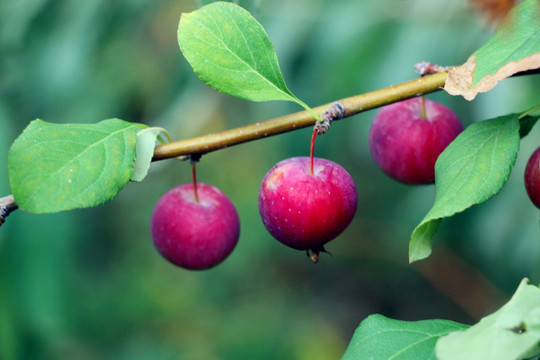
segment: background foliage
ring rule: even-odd
[[[348,169],[358,185],[359,206],[355,220],[347,231],[328,246],[334,255],[313,266],[304,254],[284,247],[267,234],[257,214],[257,190],[266,171],[282,158],[309,153],[309,128],[205,155],[198,167],[200,180],[220,187],[237,206],[242,226],[239,246],[225,263],[207,272],[190,272],[170,266],[154,251],[149,234],[149,220],[153,205],[167,189],[190,180],[189,165],[171,160],[154,164],[144,182],[129,184],[112,203],[95,208],[48,215],[32,215],[17,210],[0,230],[0,359],[87,359],[339,359],[359,322],[374,312],[400,320],[439,318],[471,323],[502,305],[524,276],[540,283],[540,248],[537,210],[528,202],[522,182],[525,163],[540,139],[538,125],[522,142],[516,165],[508,183],[496,197],[444,222],[435,236],[433,257],[412,266],[406,260],[410,233],[432,204],[434,186],[408,187],[388,179],[372,162],[366,140],[374,111],[335,123],[328,134],[318,139],[316,155],[334,160]],[[179,16],[207,2],[155,0],[105,1],[0,1],[0,155],[0,195],[10,194],[6,166],[8,147],[27,124],[35,118],[61,123],[93,123],[113,117],[168,129],[177,140],[221,130],[300,110],[297,104],[277,102],[254,103],[225,96],[203,85],[182,57],[175,39]],[[240,1],[264,26],[275,47],[287,85],[298,96],[313,106],[414,78],[413,64],[422,60],[448,65],[461,63],[491,36],[491,31],[464,2],[383,0],[375,2],[314,0],[276,1]],[[428,96],[453,108],[466,125],[479,120],[524,110],[537,103],[540,93],[537,76],[508,79],[471,102],[441,93]]]

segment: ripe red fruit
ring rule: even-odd
[[[222,262],[234,249],[238,241],[240,225],[238,216],[234,206],[225,194],[218,189],[210,185],[197,183],[198,202],[195,198],[193,184],[186,184],[173,188],[162,196],[155,206],[151,220],[151,233],[155,246],[161,255],[175,265],[192,270],[208,269]]]
[[[423,115],[421,98],[413,98],[383,107],[376,115],[370,130],[369,139],[369,145],[373,158],[381,169],[389,176],[401,182],[408,184],[423,184],[432,183],[435,179],[434,165],[439,155],[455,138],[464,129],[458,117],[448,108],[435,102],[425,99],[425,118]]]
[[[535,151],[531,156],[528,161],[525,171],[524,178],[525,187],[528,194],[532,202],[536,207],[540,209],[540,147],[535,150]]]
[[[313,262],[317,261],[319,252],[326,252],[324,245],[339,235],[352,221],[357,205],[357,192],[353,179],[343,167],[329,160],[314,158],[313,175],[310,171],[310,157],[295,157],[281,161],[268,171],[262,183],[259,194],[259,210],[264,225],[271,235],[284,244],[297,250],[311,250]]]

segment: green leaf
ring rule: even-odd
[[[482,203],[498,193],[508,178],[518,153],[520,141],[518,115],[514,114],[472,124],[459,135],[440,155],[435,166],[435,176],[436,194],[434,204],[431,209],[412,233],[409,248],[409,261],[413,262],[427,257],[431,252],[431,240],[442,218],[449,217],[474,205]]]
[[[71,209],[95,206],[112,199],[129,180],[133,171],[137,137],[137,133],[144,125],[131,123],[116,119],[108,119],[95,124],[54,124],[39,120],[33,121],[14,142],[8,155],[8,169],[12,191],[19,208],[34,213],[48,213]]]
[[[178,39],[181,50],[195,72],[203,81],[217,90],[230,95],[254,101],[279,100],[293,100],[293,96],[288,89],[279,68],[277,57],[272,44],[262,26],[244,9],[234,4],[225,2],[217,2],[205,6],[194,12],[182,14],[178,30]]]
[[[178,30],[178,40],[181,51],[199,78],[207,84],[217,90],[226,94],[253,101],[283,100],[296,102],[312,113],[313,117],[318,118],[308,106],[291,93],[287,87],[280,69],[276,53],[272,44],[261,24],[244,9],[234,4],[226,2],[216,2],[207,5],[191,13],[182,13]]]
[[[540,354],[540,349],[538,345],[540,341],[540,288],[528,284],[528,280],[524,279],[509,302],[494,313],[482,319],[475,325],[463,331],[454,332],[440,339],[436,345],[436,353],[439,360],[478,359],[503,360],[515,360],[532,357]]]
[[[439,338],[452,332],[466,328],[468,326],[446,320],[426,320],[410,322],[390,319],[376,313],[365,319],[356,330],[346,351],[341,360],[384,360],[388,359],[397,360],[426,360],[435,359],[435,344]]]
[[[130,180],[138,182],[142,181],[146,176],[148,172],[152,159],[156,142],[160,134],[166,134],[170,140],[170,137],[164,128],[154,127],[148,127],[150,128],[145,128],[137,132],[136,155],[133,172]]]
[[[455,68],[450,71],[444,89],[452,95],[461,95],[471,101],[479,92],[490,91],[500,81],[519,72],[540,68],[540,2],[536,0],[526,0],[514,7],[514,8],[492,39],[479,49],[461,66]]]
[[[539,116],[533,116],[527,115],[519,118],[520,128],[520,137],[522,138],[528,135],[528,134],[538,120]]]

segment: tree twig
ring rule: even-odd
[[[291,131],[313,125],[316,121],[308,111],[303,111],[217,133],[168,143],[156,146],[154,152],[153,161],[194,154],[204,154],[224,148],[258,139]],[[371,92],[343,99],[337,101],[343,105],[344,110],[343,114],[344,118],[378,107],[416,96],[441,90],[447,78],[447,72],[441,72]],[[319,116],[329,109],[336,101],[313,109]]]
[[[154,152],[153,161],[174,158],[181,156],[200,155],[227,147],[266,137],[283,133],[314,125],[315,119],[307,110],[272,119],[221,132],[168,143],[156,146]],[[342,106],[343,110],[335,120],[348,117],[374,108],[416,96],[441,90],[447,77],[447,72],[441,72],[371,92],[336,101]],[[10,213],[18,208],[12,194],[0,199],[0,225],[4,223],[5,219]],[[336,102],[316,107],[314,111],[320,116],[331,109]]]

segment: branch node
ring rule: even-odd
[[[5,218],[13,211],[17,209],[18,207],[15,202],[13,195],[9,195],[2,198],[0,198],[0,226],[5,222]]]
[[[452,68],[447,66],[446,67],[435,64],[430,63],[430,62],[423,61],[414,65],[414,68],[417,73],[421,76],[443,72],[447,72]]]
[[[332,121],[340,119],[344,117],[345,113],[345,109],[343,105],[339,102],[334,102],[330,108],[323,113],[321,117],[324,121],[315,123],[315,129],[317,130],[317,134],[320,135],[325,134],[329,129]]]

